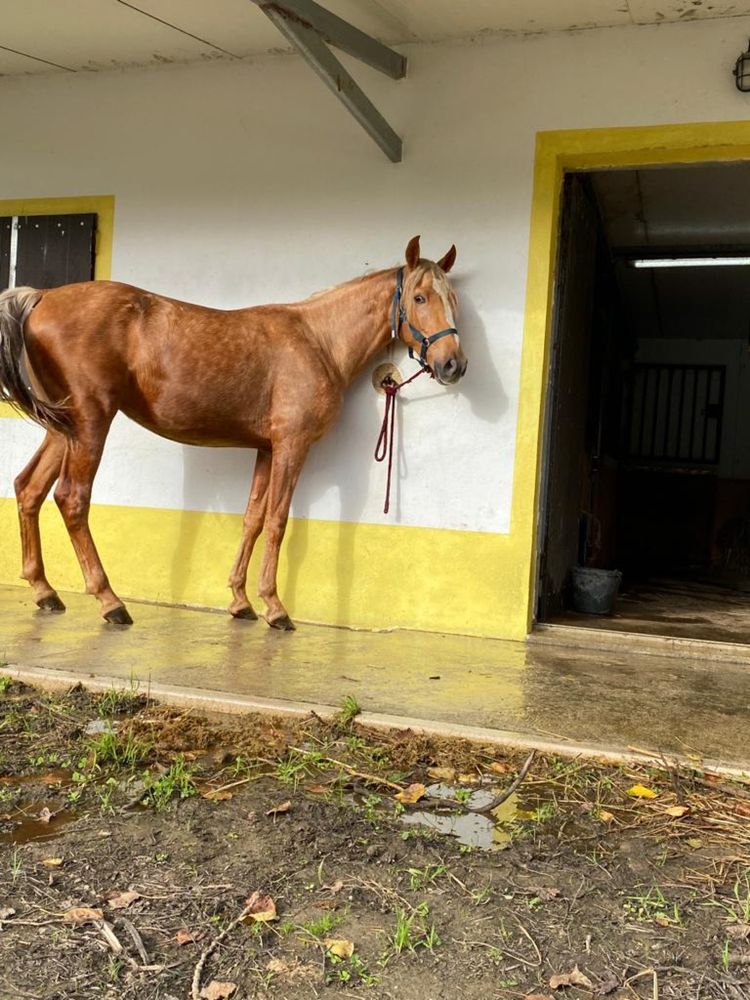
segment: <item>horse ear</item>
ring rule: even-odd
[[[447,274],[452,268],[456,259],[457,253],[455,245],[452,245],[449,250],[441,260],[437,262],[437,266],[441,268]]]
[[[417,266],[420,258],[420,236],[417,235],[410,240],[405,251],[405,258],[408,269],[411,270]]]

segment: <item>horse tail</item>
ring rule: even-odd
[[[41,298],[42,292],[30,287],[20,287],[0,292],[0,399],[9,403],[19,412],[29,417],[46,428],[66,433],[70,433],[71,423],[64,404],[49,403],[38,396],[30,385],[24,361],[24,344],[23,329],[28,316]]]

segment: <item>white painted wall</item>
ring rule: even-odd
[[[437,257],[455,240],[460,252],[455,281],[461,304],[459,323],[471,365],[461,386],[447,390],[422,381],[411,387],[401,412],[400,473],[390,518],[381,515],[384,469],[371,461],[381,407],[366,377],[353,388],[338,427],[311,455],[294,503],[295,516],[505,532],[509,529],[535,134],[536,130],[746,118],[750,99],[735,91],[730,70],[750,31],[750,18],[651,27],[607,29],[469,44],[409,47],[409,78],[397,84],[359,66],[353,70],[405,141],[405,162],[392,166],[302,63],[293,57],[138,71],[0,79],[3,132],[0,198],[114,194],[116,201],[113,277],[186,299],[224,307],[297,298],[370,269],[397,263],[410,236],[422,232],[425,255]],[[94,492],[96,502],[239,512],[244,506],[252,458],[243,453],[191,449],[161,441],[118,417]],[[18,420],[0,425],[0,495],[10,496],[12,476],[22,465],[40,433]]]

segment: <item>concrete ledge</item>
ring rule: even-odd
[[[634,763],[664,766],[665,759],[688,771],[705,771],[733,778],[749,778],[750,772],[721,760],[706,758],[698,761],[683,754],[664,754],[627,747],[617,747],[567,740],[550,740],[533,733],[498,729],[421,719],[413,717],[363,711],[356,720],[364,725],[383,730],[409,730],[439,737],[454,738],[511,749],[536,749],[543,753],[574,758],[583,756],[610,764]],[[152,683],[138,686],[139,692],[164,704],[182,708],[192,708],[208,714],[235,716],[258,712],[304,718],[313,712],[323,718],[332,718],[340,712],[340,708],[328,704],[230,694],[223,691],[157,683]],[[2,671],[14,679],[51,692],[66,691],[79,684],[92,691],[131,690],[134,685],[122,678],[84,672],[80,673],[7,663]]]
[[[620,631],[615,629],[548,623],[535,624],[527,642],[532,645],[548,645],[590,650],[597,649],[622,653],[624,649],[633,653],[665,657],[693,658],[704,661],[743,664],[750,666],[750,644],[736,643]]]

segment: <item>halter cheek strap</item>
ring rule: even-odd
[[[393,297],[391,315],[391,339],[397,339],[401,325],[406,322],[410,332],[420,346],[419,354],[415,355],[413,348],[409,345],[408,352],[410,357],[416,359],[423,368],[428,368],[426,358],[430,346],[440,339],[451,334],[458,336],[458,331],[453,327],[447,328],[434,334],[426,336],[409,322],[402,302],[404,269],[400,268],[397,273],[396,286]]]

